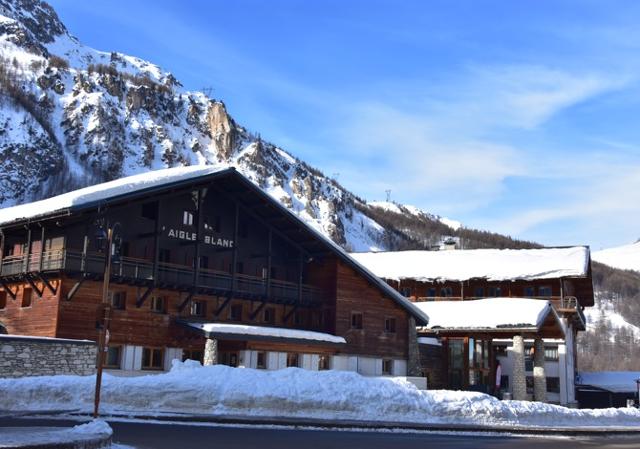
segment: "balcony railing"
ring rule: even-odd
[[[581,306],[578,300],[575,296],[565,296],[556,301],[555,303],[557,310],[565,312],[567,311],[572,312],[576,312],[580,318],[581,322],[586,325],[586,318],[583,311]]]
[[[301,300],[304,305],[322,300],[320,289],[304,284],[300,287],[297,283],[271,279],[267,289],[267,279],[236,273],[235,277],[226,272],[201,268],[196,278],[193,268],[182,265],[158,262],[157,281],[162,284],[173,286],[195,286],[199,288],[218,290],[222,294],[232,291],[243,294],[259,297],[268,297],[275,300],[285,302]],[[99,253],[85,253],[78,251],[60,249],[41,253],[33,253],[29,255],[7,256],[2,260],[0,276],[7,277],[36,272],[61,271],[99,275],[104,273],[105,256]],[[111,274],[114,278],[128,279],[140,281],[154,281],[154,267],[152,261],[127,257],[112,258]]]

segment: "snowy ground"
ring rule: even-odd
[[[102,411],[153,414],[181,413],[334,419],[419,423],[511,426],[515,425],[567,427],[640,426],[640,410],[633,409],[574,410],[552,405],[517,401],[501,401],[481,393],[442,391],[420,391],[406,381],[388,378],[367,378],[351,372],[324,371],[316,372],[293,368],[276,371],[266,371],[226,367],[221,365],[202,367],[198,362],[175,362],[171,373],[131,378],[106,375],[103,380]],[[89,413],[93,403],[94,376],[45,376],[19,379],[0,379],[0,403],[11,411],[79,409]]]

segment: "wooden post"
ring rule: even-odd
[[[236,199],[235,204],[235,212],[233,242],[232,262],[231,273],[231,289],[229,293],[229,297],[233,297],[235,290],[236,284],[236,280],[238,244],[239,217],[239,205]]]
[[[160,217],[161,213],[160,199],[157,200],[156,217],[154,228],[154,249],[153,272],[153,281],[155,284],[158,280],[159,263],[160,247]]]
[[[84,236],[82,257],[81,260],[81,272],[85,273],[86,271],[86,261],[89,243],[89,239],[87,235]]]
[[[267,267],[267,274],[265,290],[265,297],[270,298],[271,277],[272,265],[272,231],[270,227],[268,229],[268,244]]]
[[[303,274],[303,254],[301,250],[299,253],[299,267],[298,288],[298,304],[302,304],[302,294],[303,288],[302,290]]]
[[[5,236],[2,229],[0,229],[0,275],[2,274],[2,270],[4,259]]]
[[[198,190],[197,207],[197,215],[196,219],[197,227],[196,233],[197,237],[195,241],[194,258],[194,267],[193,286],[194,288],[198,285],[200,269],[200,242],[202,235],[203,219],[204,214],[202,213],[203,197],[204,197],[202,188]]]
[[[44,257],[45,249],[45,227],[43,226],[42,225],[41,230],[40,256],[39,265],[39,272],[42,272],[43,268]]]
[[[96,419],[99,414],[99,408],[101,384],[104,361],[106,342],[106,337],[109,325],[110,317],[110,311],[108,294],[111,271],[111,255],[113,236],[113,228],[109,227],[107,231],[107,247],[103,280],[102,299],[99,310],[103,317],[104,324],[99,327],[96,381],[94,401],[94,411],[93,415]]]
[[[22,256],[24,257],[23,267],[23,272],[27,272],[29,271],[29,267],[31,248],[31,240],[32,236],[31,229],[29,226],[27,236],[26,254]]]

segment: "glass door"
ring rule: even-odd
[[[448,339],[448,370],[449,388],[453,390],[461,390],[464,386],[463,381],[464,383],[464,339],[452,339]]]

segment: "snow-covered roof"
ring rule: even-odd
[[[0,225],[18,221],[38,218],[75,208],[139,191],[200,177],[223,171],[227,167],[213,166],[190,166],[151,171],[87,187],[43,200],[7,208],[0,210]]]
[[[616,247],[593,252],[593,260],[617,268],[628,270],[635,270],[640,272],[640,241],[633,244]]]
[[[351,253],[352,257],[380,277],[393,280],[412,279],[423,281],[460,281],[478,278],[482,278],[493,281],[545,279],[576,276],[581,277],[587,275],[590,257],[588,246],[563,248],[521,249],[491,249],[436,251],[408,251]]]
[[[640,371],[602,371],[600,372],[580,372],[578,376],[578,380],[577,384],[598,387],[613,392],[637,392],[637,387],[636,380],[640,379]]]
[[[202,331],[212,336],[219,335],[234,335],[248,337],[268,337],[281,339],[302,340],[340,344],[346,343],[346,339],[331,334],[312,331],[293,329],[262,326],[256,326],[236,324],[231,324],[212,322],[208,323],[196,322],[188,322],[186,321],[181,323]]]
[[[550,301],[526,298],[492,298],[464,301],[430,301],[413,303],[430,317],[427,329],[436,330],[441,329],[454,330],[492,330],[522,328],[539,329],[543,324],[549,313],[554,313]]]
[[[417,340],[418,344],[430,345],[435,346],[442,346],[442,344],[437,338],[433,337],[418,337]]]

